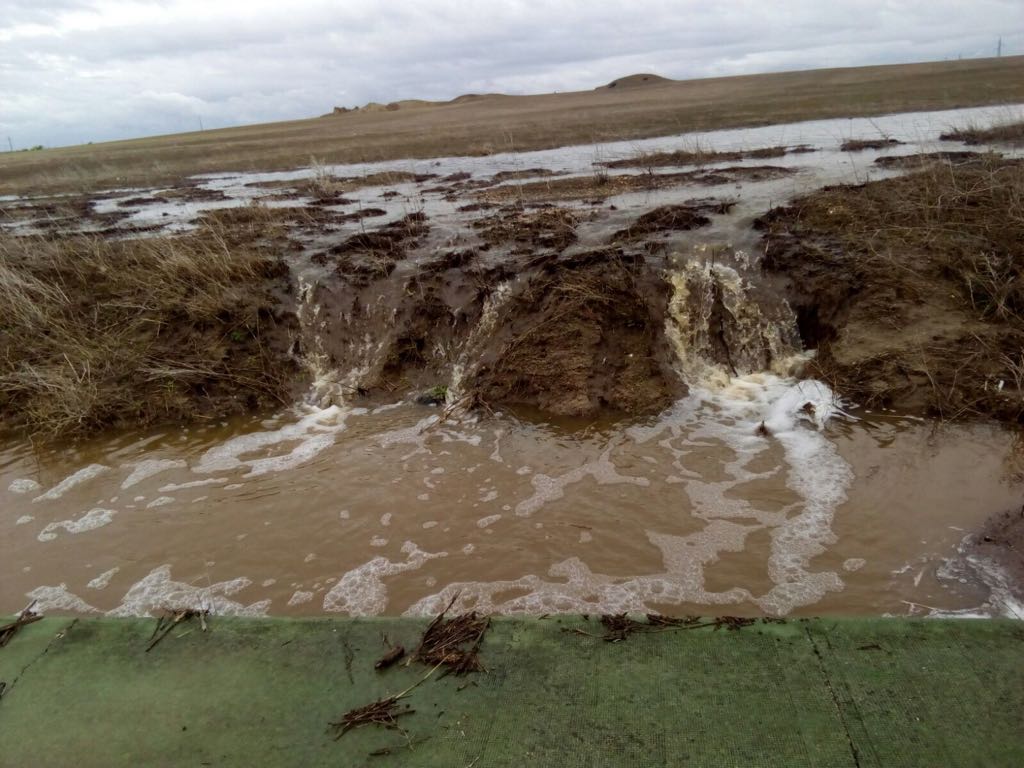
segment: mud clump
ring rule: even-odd
[[[354,282],[365,285],[371,281],[390,275],[399,260],[404,259],[408,248],[413,247],[417,241],[429,232],[424,213],[411,213],[397,221],[371,232],[361,232],[349,237],[341,243],[329,249],[327,253],[313,257],[319,263],[327,263],[328,255],[336,258],[336,273]]]
[[[517,180],[527,178],[549,177],[553,176],[564,175],[564,172],[557,172],[550,169],[542,168],[531,168],[511,171],[502,171],[493,175],[492,180],[495,183],[500,183],[511,180]]]
[[[783,278],[806,347],[819,349],[813,373],[858,403],[922,412],[946,419],[979,415],[1020,422],[1024,413],[1024,209],[1024,164],[987,156],[959,164],[935,163],[904,177],[859,185],[827,188],[768,214],[757,223],[764,231],[764,269]]]
[[[548,208],[533,212],[527,212],[517,207],[509,207],[496,214],[475,221],[472,226],[478,230],[481,238],[488,246],[511,242],[517,244],[520,252],[529,252],[530,248],[548,249],[560,252],[576,241],[576,227],[579,222],[579,215],[568,210],[557,208]]]
[[[484,352],[482,364],[471,381],[471,389],[487,402],[530,405],[555,414],[572,416],[589,415],[606,408],[634,414],[661,409],[681,394],[682,385],[671,368],[671,352],[662,334],[667,296],[663,282],[638,259],[628,259],[615,249],[588,253],[545,265],[510,302],[499,333]]]
[[[731,202],[702,201],[678,205],[668,205],[656,208],[642,215],[630,226],[614,233],[610,239],[614,242],[641,239],[660,232],[693,230],[710,224],[711,220],[706,214],[710,213],[725,214],[736,204]]]
[[[903,142],[889,138],[879,138],[877,139],[849,139],[843,142],[840,146],[840,151],[847,152],[855,152],[869,150],[880,150],[885,149],[903,144]]]

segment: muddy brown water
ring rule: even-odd
[[[506,613],[649,610],[666,613],[1006,615],[1024,617],[989,562],[965,553],[963,541],[994,513],[1020,504],[1022,465],[1016,437],[995,425],[942,425],[838,402],[826,386],[793,377],[801,359],[785,303],[755,276],[757,239],[749,221],[772,204],[823,184],[894,173],[871,165],[883,152],[839,153],[839,139],[883,130],[906,142],[896,152],[921,152],[953,122],[980,118],[971,111],[721,132],[701,138],[717,149],[810,143],[818,152],[778,159],[798,171],[781,179],[705,188],[681,187],[613,195],[576,228],[577,250],[594,247],[653,207],[706,197],[735,200],[736,206],[703,229],[661,237],[672,293],[665,330],[690,393],[662,412],[644,417],[557,418],[523,409],[471,415],[413,403],[409,397],[348,401],[357,368],[330,371],[308,359],[318,385],[305,402],[274,415],[142,434],[125,432],[59,450],[18,442],[0,445],[0,611],[15,611],[34,598],[45,611],[137,615],[188,603],[218,612],[283,615],[431,613],[457,595],[459,607]],[[385,226],[412,211],[423,212],[432,229],[423,252],[460,243],[472,221],[456,208],[472,200],[472,188],[453,199],[422,191],[430,182],[346,192],[360,207],[380,206],[385,216],[346,225],[352,233]],[[579,174],[592,162],[642,150],[673,149],[671,139],[603,147],[568,148],[518,157],[464,158],[394,165],[396,169],[486,175],[532,167]],[[772,370],[727,371],[693,340],[708,336],[704,310],[690,299],[713,285],[739,319],[729,330],[738,342],[757,336],[771,350]],[[268,193],[253,181],[309,178],[303,173],[219,177],[202,183],[225,193],[227,201],[131,204],[128,222],[181,230],[203,209],[241,204]],[[312,236],[295,267],[298,284],[315,287],[328,273],[308,258],[340,235]],[[320,305],[310,300],[299,312],[306,347],[315,348],[331,330],[317,321]],[[456,355],[459,363],[444,370],[452,393],[473,361]],[[503,316],[485,311],[479,322],[500,325]],[[358,166],[338,174],[372,173],[378,166]],[[597,208],[582,201],[567,204],[583,212]],[[155,191],[126,190],[124,200]],[[415,255],[396,270],[417,268]],[[110,196],[94,208],[120,204]],[[349,388],[323,394],[341,381]]]
[[[463,605],[504,612],[658,610],[668,613],[834,613],[997,612],[1009,610],[980,577],[949,576],[963,539],[992,513],[1019,499],[1019,455],[1011,436],[995,426],[943,427],[891,415],[859,413],[859,421],[834,420],[822,431],[797,423],[789,440],[755,435],[757,409],[709,394],[705,401],[694,394],[660,417],[631,424],[536,422],[509,414],[438,425],[438,409],[406,404],[363,412],[332,408],[297,421],[295,416],[101,440],[71,452],[41,456],[20,445],[0,453],[0,484],[5,490],[0,529],[4,575],[0,599],[7,610],[37,597],[47,609],[138,614],[166,605],[197,601],[219,611],[282,614],[431,612],[458,592]]]

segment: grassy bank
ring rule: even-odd
[[[636,87],[604,88],[581,92],[524,96],[486,95],[447,102],[408,104],[392,111],[364,111],[312,119],[29,152],[0,154],[0,194],[161,184],[200,172],[281,169],[308,165],[312,156],[329,163],[372,161],[530,150],[588,142],[641,138],[686,132],[827,118],[1024,102],[1024,56],[988,59],[806,71],[685,81],[656,81]]]
[[[904,177],[858,185],[827,188],[771,212],[759,222],[765,229],[765,269],[788,278],[790,295],[807,345],[819,349],[815,372],[861,404],[916,409],[944,418],[983,415],[1019,422],[1024,414],[1024,189],[1024,163],[985,155],[972,157],[914,159],[917,170]]]
[[[182,236],[113,240],[91,235],[0,236],[0,430],[21,430],[52,436],[83,435],[109,427],[220,416],[285,401],[290,385],[283,335],[288,319],[278,309],[288,287],[287,269],[279,257],[261,245],[243,225],[229,226],[212,217],[196,232]]]

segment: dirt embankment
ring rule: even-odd
[[[764,270],[783,278],[806,346],[817,349],[816,374],[859,403],[913,410],[945,418],[986,415],[1007,421],[1022,421],[1024,411],[1024,164],[986,155],[957,163],[933,158],[905,177],[858,185],[826,188],[763,216],[756,225],[764,229]]]
[[[352,239],[313,257],[337,279],[320,279],[312,289],[299,316],[317,319],[304,329],[300,354],[325,370],[341,372],[345,398],[376,393],[432,392],[434,400],[466,398],[485,405],[523,405],[562,415],[589,415],[605,409],[634,414],[662,409],[682,393],[683,386],[673,369],[674,353],[664,333],[671,287],[664,278],[665,258],[647,256],[642,243],[613,243],[598,249],[574,248],[581,213],[559,208],[525,209],[512,206],[481,216],[469,226],[475,237],[459,247],[433,247],[429,223],[418,216]],[[703,214],[713,203],[706,202],[692,210],[680,205],[648,217],[636,231],[650,234],[709,223]]]

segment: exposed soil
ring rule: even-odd
[[[1007,511],[992,517],[981,530],[974,535],[968,547],[968,553],[993,559],[1007,577],[1007,583],[1017,600],[1024,601],[1024,506],[1020,509]]]
[[[936,163],[905,177],[860,185],[827,188],[771,212],[757,222],[765,231],[764,270],[782,276],[806,346],[819,349],[813,372],[861,404],[913,410],[945,418],[984,414],[1015,422],[1024,415],[1024,278],[1024,165],[987,157],[958,164]]]
[[[579,222],[579,214],[565,209],[553,208],[527,212],[514,206],[490,216],[473,221],[473,227],[478,229],[481,237],[488,244],[498,244],[512,242],[520,246],[519,250],[525,253],[529,252],[530,247],[562,251],[576,240],[575,228]]]
[[[341,282],[318,284],[309,300],[328,324],[300,352],[309,355],[316,348],[331,369],[361,372],[348,386],[361,392],[434,391],[442,392],[451,380],[459,390],[449,394],[493,405],[517,404],[565,415],[592,414],[606,408],[636,414],[664,407],[682,392],[682,384],[672,368],[673,353],[663,334],[669,289],[658,267],[614,248],[559,257],[575,239],[576,213],[551,207],[529,212],[514,207],[475,222],[483,243],[482,252],[464,248],[433,249],[420,241],[427,227],[420,219],[349,238],[323,257],[324,264],[334,260]],[[417,247],[417,259],[403,258],[411,247]]]
[[[795,169],[777,166],[740,166],[673,173],[613,174],[598,172],[589,176],[566,177],[515,185],[511,184],[483,190],[477,193],[478,199],[495,202],[518,201],[542,201],[601,198],[636,190],[653,190],[685,184],[715,185],[749,181],[762,181],[780,178],[795,173]]]
[[[526,178],[546,177],[564,175],[562,172],[556,172],[550,169],[542,168],[531,168],[522,170],[508,171],[502,171],[497,173],[492,177],[492,181],[496,183]]]
[[[634,414],[663,408],[683,393],[683,387],[672,368],[673,355],[662,333],[669,291],[662,279],[641,260],[624,256],[621,252],[611,248],[545,264],[511,301],[506,320],[481,357],[481,367],[473,379],[473,388],[487,402],[528,404],[559,415],[589,415],[606,408]]]
[[[730,201],[700,200],[678,205],[661,206],[641,215],[632,225],[613,234],[612,241],[628,241],[647,238],[656,233],[664,232],[692,230],[708,225],[711,221],[707,214],[726,214],[736,204]]]
[[[877,139],[850,139],[843,142],[840,147],[841,151],[848,152],[852,152],[870,150],[880,150],[900,145],[904,142],[889,138],[881,138]]]

